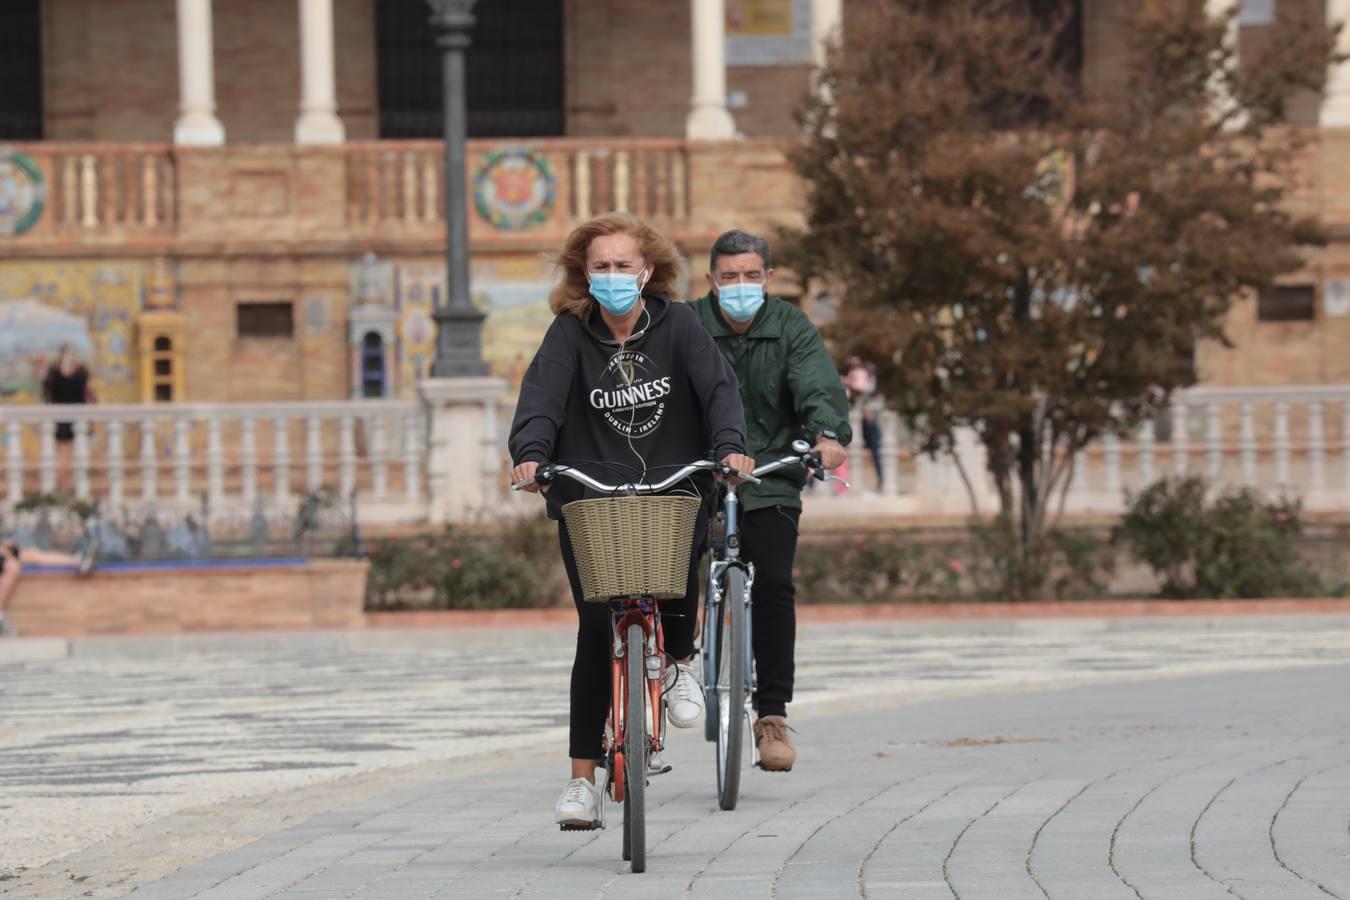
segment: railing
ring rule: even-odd
[[[522,143],[546,157],[556,180],[557,192],[549,223],[565,227],[603,211],[624,210],[654,221],[676,221],[688,215],[687,161],[684,143],[675,140],[629,139],[591,142],[572,140],[541,140]],[[352,142],[345,145],[347,212],[349,224],[392,224],[411,226],[444,222],[443,145],[436,141]],[[488,152],[500,146],[501,142],[471,141],[467,150],[470,177]]]
[[[291,507],[302,494],[332,489],[347,503],[354,495],[360,517],[365,520],[420,520],[426,516],[424,457],[426,442],[424,412],[420,402],[358,401],[298,403],[62,406],[9,406],[0,411],[0,438],[3,442],[4,491],[0,506],[11,509],[29,495],[65,492],[80,500],[98,499],[106,514],[145,510],[185,512],[206,508],[210,516]],[[72,422],[74,438],[63,449],[56,439],[59,423]]]
[[[355,506],[362,521],[425,521],[429,515],[427,410],[420,402],[354,401],[297,403],[63,406],[8,406],[0,410],[0,509],[11,510],[29,495],[63,492],[82,500],[98,500],[106,513],[197,512],[229,518],[261,508],[271,511],[293,508],[301,495],[330,489]],[[1199,388],[1178,393],[1166,417],[1144,426],[1131,440],[1105,439],[1079,454],[1064,505],[1066,513],[1114,514],[1123,510],[1128,492],[1137,492],[1164,475],[1200,474],[1215,488],[1251,487],[1267,493],[1301,497],[1311,512],[1350,512],[1350,386],[1250,389]],[[959,436],[960,469],[952,457],[932,459],[916,452],[893,411],[881,413],[880,478],[863,443],[861,422],[856,413],[848,476],[854,489],[837,495],[828,484],[813,487],[808,505],[839,516],[970,514],[970,495],[960,470],[968,477],[983,514],[998,509],[982,449],[971,432]],[[505,468],[505,432],[511,417],[507,409],[488,426],[483,472],[485,496],[494,496]],[[73,423],[73,441],[57,442],[58,423]],[[501,509],[526,509],[530,504],[510,494]]]
[[[37,232],[77,238],[116,228],[120,233],[170,233],[176,221],[176,164],[168,144],[115,144],[35,143],[23,147],[42,170],[47,189],[47,211],[34,228]]]
[[[1166,416],[1146,424],[1129,440],[1106,437],[1078,455],[1064,506],[1066,513],[1116,514],[1125,508],[1128,493],[1136,493],[1165,475],[1198,475],[1218,489],[1253,488],[1265,493],[1301,497],[1307,510],[1326,512],[1350,512],[1350,385],[1255,388],[1197,388],[1177,393]],[[880,478],[862,439],[861,419],[855,412],[848,475],[854,489],[842,494],[821,486],[813,490],[810,503],[841,514],[865,513],[962,515],[970,513],[970,494],[952,457],[932,459],[917,453],[893,412],[881,413]],[[982,449],[971,432],[959,436],[961,468],[970,480],[982,513],[994,512],[999,505]]]

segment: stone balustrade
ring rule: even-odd
[[[543,139],[523,144],[546,160],[554,178],[555,199],[547,217],[538,224],[543,227],[567,228],[596,214],[612,210],[624,210],[655,223],[683,223],[689,212],[685,142],[659,139],[623,139],[596,141],[569,139]],[[351,142],[345,145],[347,217],[352,228],[396,226],[417,229],[444,222],[443,147],[436,141]],[[469,141],[468,162],[471,177],[499,142]]]
[[[240,253],[268,255],[282,245],[329,254],[338,246],[354,258],[373,248],[380,254],[439,254],[444,242],[444,161],[441,141],[389,140],[326,145],[232,145],[183,148],[166,145],[41,142],[13,144],[41,170],[47,198],[42,216],[14,247],[17,256],[63,258],[86,251],[125,256]],[[557,138],[521,142],[469,141],[466,162],[471,182],[489,155],[523,145],[543,168],[507,174],[499,185],[489,177],[484,191],[537,192],[538,212],[528,223],[504,225],[470,198],[469,237],[474,253],[554,251],[570,228],[595,214],[621,209],[648,220],[674,240],[701,245],[732,225],[768,233],[777,225],[801,222],[801,189],[787,162],[782,141],[765,139],[695,142],[656,138],[577,139]],[[504,206],[521,205],[521,196],[501,195]]]
[[[167,236],[173,232],[177,214],[175,158],[167,144],[110,144],[36,143],[22,146],[42,170],[46,185],[46,214],[35,224],[32,239],[51,238],[70,240],[96,239],[103,234]]]
[[[358,517],[369,522],[472,518],[485,510],[436,504],[427,471],[440,471],[442,480],[477,477],[486,487],[476,494],[494,506],[517,511],[532,508],[534,498],[501,493],[506,469],[505,432],[513,411],[490,400],[482,404],[485,431],[483,460],[465,469],[462,459],[435,464],[430,447],[452,445],[432,442],[424,403],[357,400],[292,403],[4,407],[0,420],[1,466],[0,508],[11,509],[29,495],[60,490],[82,500],[98,499],[105,511],[197,511],[230,516],[260,507],[287,509],[304,493],[330,489],[346,500],[355,495]],[[1126,496],[1165,475],[1196,474],[1221,487],[1247,487],[1301,497],[1309,511],[1350,511],[1350,385],[1248,389],[1198,388],[1178,393],[1167,415],[1126,440],[1108,437],[1079,454],[1063,508],[1070,514],[1114,514],[1125,508]],[[856,412],[848,475],[853,489],[838,492],[833,485],[814,485],[807,503],[833,515],[963,516],[969,513],[972,490],[983,513],[998,508],[981,447],[970,432],[958,436],[959,459],[919,455],[894,412],[881,413],[880,479],[862,439],[861,421]],[[59,422],[73,422],[75,439],[64,452],[55,436]]]
[[[299,495],[331,488],[345,501],[355,496],[359,516],[367,521],[420,520],[426,516],[425,467],[425,414],[420,402],[359,401],[228,404],[41,406],[9,406],[0,411],[0,439],[4,442],[2,507],[11,509],[29,495],[62,492],[81,500],[99,500],[105,514],[152,509],[173,512],[207,510],[209,515],[231,515],[260,508],[292,509]],[[58,423],[72,422],[74,438],[64,450],[57,440]]]
[[[1299,496],[1309,511],[1350,512],[1350,385],[1252,388],[1199,387],[1177,393],[1167,414],[1127,439],[1107,437],[1078,454],[1064,505],[1066,513],[1113,514],[1124,510],[1129,492],[1136,493],[1162,476],[1199,475],[1218,488],[1254,488],[1271,495]],[[952,456],[932,459],[917,453],[894,413],[881,414],[881,478],[863,442],[860,416],[853,414],[855,441],[850,449],[849,478],[853,488],[845,493],[823,485],[812,489],[811,505],[839,514],[964,515],[970,512],[971,499],[960,471],[964,469],[982,513],[998,509],[997,495],[986,469],[984,452],[971,432],[958,436],[960,467]]]

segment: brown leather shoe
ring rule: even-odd
[[[759,766],[767,771],[790,771],[795,761],[796,753],[789,734],[790,729],[782,716],[764,716],[755,721],[753,729],[760,759]]]

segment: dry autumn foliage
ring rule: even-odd
[[[879,387],[931,454],[951,453],[958,429],[972,428],[986,448],[1010,555],[1007,597],[1033,597],[1044,589],[1050,531],[1077,452],[1108,432],[1125,435],[1164,409],[1171,392],[1194,382],[1194,349],[1200,341],[1225,341],[1224,322],[1232,300],[1296,270],[1321,238],[1317,225],[1288,211],[1293,163],[1304,135],[1287,125],[1289,98],[1321,87],[1336,35],[1321,22],[1286,15],[1258,58],[1238,60],[1225,40],[1228,22],[1207,17],[1203,0],[1147,3],[1131,26],[1119,81],[1098,97],[1087,92],[1066,59],[1059,29],[1068,18],[1032,13],[1024,0],[888,0],[850,22],[848,44],[835,50],[799,116],[807,137],[791,157],[807,188],[806,226],[790,237],[789,259],[802,271],[838,286],[843,297],[833,335],[839,350],[876,363]]]

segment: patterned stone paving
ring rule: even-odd
[[[866,623],[803,628],[793,725],[802,733],[803,761],[790,776],[750,775],[742,809],[716,814],[708,752],[699,732],[671,741],[676,771],[652,784],[652,871],[642,878],[643,896],[928,896],[1342,896],[1350,900],[1350,691],[1350,623],[1327,616],[1262,619],[991,624]],[[632,890],[618,860],[616,827],[594,836],[561,835],[549,826],[549,808],[562,779],[569,632],[563,629],[315,635],[279,642],[223,638],[170,654],[152,640],[87,642],[70,658],[0,661],[0,891],[17,896],[117,896],[140,884],[133,896],[622,896]],[[1248,846],[1265,834],[1260,860]]]

